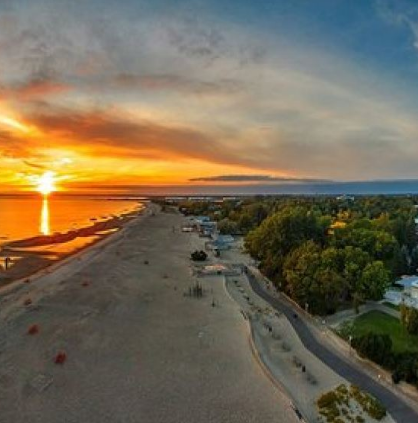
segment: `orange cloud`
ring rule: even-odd
[[[186,127],[164,125],[148,121],[137,121],[119,116],[115,113],[97,111],[84,113],[80,112],[64,111],[59,112],[51,110],[45,113],[33,113],[30,117],[30,121],[50,139],[58,141],[60,146],[72,146],[84,152],[94,152],[94,156],[129,157],[158,160],[198,159],[216,163],[222,163],[241,164],[232,150],[228,149],[222,142],[209,133]]]
[[[36,78],[17,85],[6,86],[0,87],[0,94],[6,99],[21,101],[41,99],[66,92],[71,89],[70,85],[62,83],[58,81],[48,79],[43,77],[41,78]]]
[[[44,106],[37,111],[24,117],[32,131],[26,134],[17,133],[8,131],[0,132],[0,155],[9,160],[8,169],[16,169],[18,175],[17,184],[26,189],[28,182],[45,170],[54,170],[62,183],[62,187],[76,187],[94,184],[105,185],[160,184],[173,184],[184,183],[196,175],[209,175],[213,172],[240,171],[245,168],[236,156],[233,150],[229,149],[211,134],[187,127],[158,124],[154,122],[133,120],[120,114],[100,111],[77,112]],[[16,179],[8,176],[7,179],[16,185]]]

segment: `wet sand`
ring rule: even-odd
[[[109,235],[122,228],[141,213],[141,208],[140,210],[125,213],[103,221],[97,222],[89,226],[73,230],[63,233],[36,236],[31,238],[13,241],[6,244],[0,247],[0,287],[8,284],[20,279],[29,277],[35,273],[88,247],[105,238]],[[6,256],[11,259],[7,271],[5,264]]]
[[[2,293],[0,308],[0,421],[33,423],[80,422],[98,423],[115,422],[232,422],[298,422],[286,396],[277,389],[254,358],[250,348],[248,326],[235,302],[227,294],[221,277],[201,278],[205,294],[203,298],[191,298],[184,295],[195,282],[188,254],[203,240],[180,232],[182,216],[157,213],[155,217],[147,216],[136,220],[120,232],[112,236],[106,244],[92,247],[56,270],[21,288]],[[67,354],[67,361],[61,365],[53,363],[59,350]],[[38,324],[39,334],[27,335],[28,327]],[[32,305],[24,305],[29,298]]]

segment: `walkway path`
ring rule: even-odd
[[[359,307],[359,313],[357,314],[353,308],[346,310],[341,311],[330,316],[326,318],[326,325],[333,327],[338,327],[342,323],[347,320],[353,319],[363,314],[373,311],[379,311],[399,319],[400,317],[400,312],[392,308],[380,303],[374,302],[369,302]]]
[[[332,350],[319,341],[302,316],[295,317],[296,313],[292,304],[282,297],[278,298],[273,297],[263,289],[256,276],[251,273],[247,274],[251,286],[255,293],[261,297],[277,310],[285,314],[298,334],[305,347],[338,374],[352,383],[359,386],[373,395],[381,401],[395,420],[399,422],[418,422],[418,413],[408,405],[398,396],[350,363],[342,359],[337,352]]]

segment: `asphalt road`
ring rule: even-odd
[[[395,421],[400,422],[418,422],[418,413],[388,389],[377,382],[367,374],[348,362],[344,361],[339,355],[320,342],[312,332],[305,322],[300,316],[296,318],[293,316],[297,313],[291,304],[283,299],[278,299],[273,297],[261,287],[254,275],[248,272],[247,276],[254,292],[261,297],[277,310],[285,314],[296,331],[302,342],[307,349],[338,374],[351,383],[360,387],[374,396],[382,402]]]

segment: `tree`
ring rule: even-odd
[[[416,247],[412,250],[411,254],[410,265],[410,272],[413,273],[417,272],[418,270],[418,247]]]
[[[378,364],[383,365],[387,365],[389,361],[392,354],[392,341],[389,335],[385,334],[377,334],[372,332],[368,332],[367,334],[357,337],[352,340],[352,345],[358,352],[360,356],[368,358]]]
[[[262,222],[260,226],[249,233],[246,238],[245,245],[248,252],[255,258],[261,261],[261,270],[268,270],[275,269],[275,275],[269,275],[281,278],[283,265],[286,256],[293,250],[303,244],[306,240],[320,241],[325,237],[326,229],[313,213],[303,207],[286,207],[278,212],[271,215]]]
[[[221,234],[236,234],[239,232],[238,225],[237,223],[233,221],[228,218],[225,218],[218,222],[217,227]]]
[[[284,264],[283,271],[286,286],[286,290],[294,300],[304,307],[307,304],[312,303],[313,299],[311,295],[313,286],[315,282],[315,275],[319,268],[321,257],[321,250],[319,246],[312,241],[307,241],[287,256]]]
[[[383,262],[379,261],[374,261],[366,266],[362,273],[360,283],[361,285],[360,292],[362,292],[365,298],[377,301],[381,299],[386,291],[390,283],[391,278],[390,273],[384,266]]]
[[[404,379],[408,383],[413,383],[417,386],[418,378],[418,356],[416,352],[405,352],[403,353],[399,353],[394,356],[392,362],[392,367],[393,371],[392,378],[396,383]]]
[[[402,304],[400,308],[401,316],[401,322],[408,332],[408,333],[417,335],[418,333],[418,310],[412,307],[409,307],[403,304]]]
[[[286,285],[286,290],[292,298],[296,300],[303,308],[307,304],[311,312],[317,314],[327,314],[335,312],[339,300],[345,283],[343,278],[338,271],[338,264],[339,252],[333,248],[322,251],[320,246],[312,241],[307,241],[288,255],[285,261],[283,271]]]
[[[320,268],[315,275],[315,283],[311,288],[311,296],[312,296],[310,309],[319,314],[330,314],[335,313],[345,284],[344,278],[336,271],[321,264]]]
[[[371,262],[371,258],[369,254],[365,251],[360,248],[351,246],[347,246],[342,250],[343,258],[343,267],[342,272],[347,284],[347,288],[346,292],[345,299],[348,299],[352,297],[354,293],[361,294],[361,289],[359,285],[359,282],[361,279],[362,274],[366,266]]]

